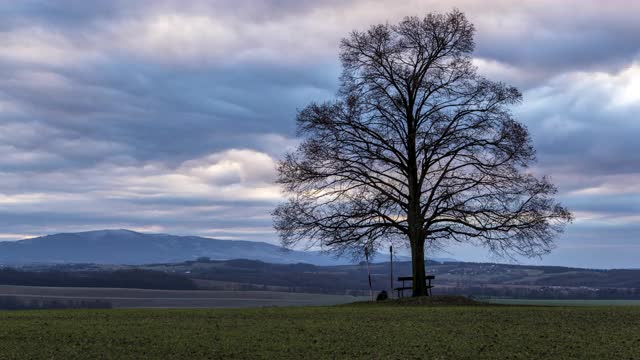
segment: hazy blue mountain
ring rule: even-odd
[[[318,252],[308,251],[288,251],[278,246],[262,242],[230,240],[221,240],[192,236],[179,236],[164,234],[147,234],[126,230],[101,230],[77,233],[64,233],[11,242],[0,242],[0,264],[51,263],[86,263],[109,264],[142,264],[176,262],[195,259],[199,257],[208,257],[213,260],[245,259],[258,260],[271,263],[297,263],[301,262],[319,265],[339,265],[352,263],[350,258],[339,258]],[[388,257],[380,253],[375,260],[386,261]],[[397,260],[407,261],[407,257],[401,256]]]

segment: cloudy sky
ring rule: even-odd
[[[302,0],[136,1],[29,1],[0,0],[0,240],[12,240],[58,232],[113,228],[277,242],[269,213],[282,197],[273,182],[275,161],[296,145],[294,113],[311,100],[328,100],[336,93],[339,70],[338,41],[352,29],[366,29],[369,25],[459,7],[477,27],[475,61],[483,75],[518,86],[524,92],[524,102],[513,110],[530,129],[539,154],[536,171],[550,175],[559,188],[561,201],[575,212],[576,220],[557,241],[558,248],[546,258],[524,262],[599,267],[640,267],[640,35],[640,2],[572,0],[561,1],[420,1]],[[484,250],[453,247],[447,255],[464,260],[488,260]]]

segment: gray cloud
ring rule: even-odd
[[[188,234],[276,241],[268,214],[280,197],[273,183],[275,161],[296,144],[294,113],[310,101],[330,99],[336,90],[340,70],[337,57],[338,40],[353,29],[365,29],[372,24],[457,7],[466,12],[477,27],[476,62],[481,72],[492,78],[513,83],[524,90],[524,104],[513,110],[532,132],[540,160],[534,171],[551,175],[559,185],[563,201],[576,212],[578,220],[559,241],[559,249],[548,261],[578,264],[597,246],[611,245],[601,266],[615,266],[617,248],[640,257],[637,245],[640,186],[640,126],[635,116],[640,108],[640,24],[636,18],[640,4],[624,1],[528,1],[524,2],[459,0],[452,3],[412,0],[399,3],[387,1],[180,1],[174,0],[33,2],[0,2],[0,192],[0,240],[53,232],[117,227]],[[615,242],[598,242],[598,236],[615,230]],[[459,252],[470,260],[483,260],[484,252]]]
[[[517,109],[518,116],[527,123],[533,134],[541,157],[546,167],[555,167],[559,171],[590,176],[599,175],[628,174],[637,176],[640,171],[640,142],[636,141],[640,133],[640,124],[637,119],[636,115],[640,109],[640,64],[634,62],[621,71],[612,73],[594,72],[576,72],[556,77],[547,82],[544,86],[525,92],[525,103]]]

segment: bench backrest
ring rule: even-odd
[[[403,277],[398,277],[398,281],[413,281],[413,277],[411,276],[407,276]],[[435,275],[428,275],[424,277],[426,278],[424,279],[431,280],[435,279]]]

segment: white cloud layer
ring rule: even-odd
[[[281,199],[279,189],[273,182],[275,175],[275,160],[267,154],[253,150],[243,149],[232,149],[187,161],[173,168],[161,163],[141,163],[134,165],[105,164],[93,168],[63,171],[40,172],[37,177],[26,179],[23,174],[4,174],[0,180],[0,186],[6,193],[0,195],[0,212],[9,212],[16,216],[24,216],[26,221],[35,214],[42,213],[52,215],[44,222],[65,229],[75,228],[78,218],[105,224],[119,224],[138,229],[156,226],[165,229],[180,229],[184,232],[211,236],[218,233],[231,234],[251,234],[244,222],[255,218],[270,225],[270,220],[263,213]],[[224,231],[213,231],[208,228],[217,223],[222,227],[226,222],[229,227]],[[22,224],[21,231],[30,232],[35,224]]]

